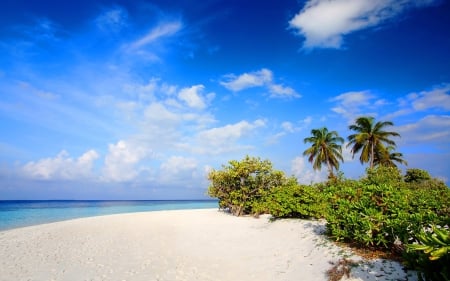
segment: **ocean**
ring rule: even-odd
[[[16,201],[4,201],[0,200],[0,231],[16,228],[48,223],[79,218],[97,216],[126,213],[168,210],[193,209],[218,208],[218,203],[214,200],[138,200],[134,201],[104,200],[38,200],[26,201],[22,200]]]

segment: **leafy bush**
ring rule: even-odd
[[[208,174],[208,178],[211,182],[208,191],[209,196],[219,198],[219,207],[228,210],[233,214],[239,216],[243,214],[247,214],[254,213],[261,210],[261,206],[264,201],[265,196],[269,190],[275,187],[280,186],[286,182],[286,178],[283,172],[279,171],[273,170],[270,160],[261,160],[258,158],[246,156],[242,161],[238,161],[234,160],[230,161],[228,166],[223,166],[223,170],[213,170]]]
[[[266,201],[267,211],[273,216],[277,218],[285,217],[308,218],[318,218],[323,217],[326,209],[326,204],[325,197],[319,192],[317,188],[310,186],[299,185],[295,179],[292,179],[284,185],[274,188],[267,196]]]
[[[363,183],[368,185],[372,184],[376,185],[380,185],[385,184],[395,186],[401,186],[403,183],[403,177],[400,171],[397,167],[391,167],[379,165],[374,168],[368,168],[366,171],[366,177],[362,179]]]
[[[423,280],[445,281],[450,280],[450,231],[439,227],[433,226],[431,231],[422,231],[415,236],[419,243],[413,244],[409,244],[407,248],[409,254],[407,257],[407,261],[410,266],[420,270],[419,277]]]
[[[426,180],[430,180],[431,178],[431,177],[427,171],[415,168],[410,168],[412,169],[407,169],[406,172],[404,179],[405,182],[420,182]]]
[[[406,188],[399,188],[384,184],[378,185],[372,184],[368,185],[361,182],[357,182],[350,186],[330,186],[327,191],[328,195],[329,209],[326,216],[328,233],[337,240],[351,242],[366,246],[376,246],[381,248],[388,249],[399,241],[403,244],[407,243],[409,238],[429,224],[440,224],[445,225],[449,219],[448,213],[438,209],[449,204],[449,189],[446,196],[440,196],[440,192],[420,192]]]

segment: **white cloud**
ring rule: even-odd
[[[291,134],[302,130],[308,126],[311,122],[312,120],[313,119],[309,116],[301,120],[295,124],[291,122],[287,121],[281,123],[280,127],[281,131],[269,137],[267,141],[268,144],[274,144],[278,143],[280,139],[288,134]]]
[[[305,49],[316,48],[340,48],[343,43],[343,36],[355,31],[378,25],[398,15],[398,14],[411,7],[428,5],[436,1],[428,0],[421,1],[403,0],[336,0],[332,1],[326,0],[309,0],[305,5],[302,10],[289,21],[290,27],[298,31],[298,33],[305,37],[305,41],[303,45]]]
[[[231,91],[236,92],[255,87],[266,87],[269,93],[271,98],[299,98],[301,97],[293,88],[285,86],[281,84],[277,84],[273,82],[273,74],[271,70],[264,68],[262,70],[242,74],[238,76],[231,74],[224,76],[226,81],[219,82],[220,84]]]
[[[293,124],[291,122],[287,122],[287,121],[281,124],[282,129],[287,132],[291,133],[295,132],[295,128]]]
[[[174,22],[163,23],[155,27],[142,37],[128,45],[128,50],[134,50],[139,49],[160,39],[164,37],[169,37],[177,33],[183,28],[183,24],[179,21],[172,21]]]
[[[437,144],[448,148],[448,141],[450,138],[450,115],[429,115],[413,123],[412,123],[401,126],[396,127],[396,130],[402,137],[400,142],[404,143],[405,145],[409,145],[426,143],[430,146],[433,144]]]
[[[242,74],[236,77],[234,74],[227,75],[228,81],[226,82],[220,82],[221,85],[230,90],[235,92],[243,90],[249,88],[261,86],[271,83],[273,78],[273,73],[269,70],[264,68],[258,71],[247,73]]]
[[[423,91],[418,94],[414,94],[410,96],[412,101],[412,105],[414,109],[423,111],[432,108],[436,108],[446,110],[450,110],[450,84],[437,87],[430,91]]]
[[[92,176],[92,172],[94,162],[99,156],[95,150],[90,150],[85,153],[76,159],[71,158],[67,152],[63,150],[55,157],[42,159],[36,162],[29,162],[22,168],[25,174],[33,178],[51,180],[75,180],[86,179]]]
[[[336,106],[332,108],[332,111],[341,115],[342,115],[349,120],[352,120],[364,110],[367,116],[367,109],[372,106],[372,100],[376,97],[368,91],[361,91],[359,92],[350,92],[344,93],[333,98],[329,101],[337,102]]]
[[[180,156],[170,156],[165,162],[161,164],[160,171],[160,180],[163,182],[169,182],[171,183],[183,181],[187,182],[199,176],[197,169],[198,165],[197,161],[193,158],[189,158]]]
[[[405,97],[399,98],[397,101],[397,104],[401,108],[385,117],[389,119],[397,117],[425,111],[429,109],[437,110],[450,111],[450,84],[445,84],[443,85],[437,86],[432,89],[428,91],[422,91],[418,93],[414,92],[409,94]]]
[[[156,103],[151,103],[145,110],[144,116],[146,121],[150,121],[154,124],[158,125],[158,123],[163,126],[168,124],[166,123],[172,123],[180,120],[180,116],[171,111],[165,106],[161,103],[155,102]]]
[[[270,97],[277,98],[297,98],[301,97],[294,89],[290,87],[286,87],[280,84],[269,84],[268,86],[270,93]]]
[[[211,129],[205,130],[199,133],[197,137],[202,145],[201,151],[204,153],[211,153],[215,154],[227,151],[235,150],[239,145],[237,142],[242,138],[250,134],[258,128],[265,126],[265,121],[260,119],[250,123],[246,121],[241,121],[237,123]]]
[[[203,97],[201,93],[204,89],[204,85],[195,85],[188,88],[182,88],[178,94],[178,98],[187,104],[189,107],[199,109],[204,109],[206,106],[205,97]],[[209,102],[213,97],[214,99],[215,94],[213,93],[209,93],[206,98]]]
[[[305,184],[309,184],[319,182],[326,180],[326,175],[325,171],[315,171],[312,169],[312,165],[307,162],[304,157],[297,157],[292,160],[291,165],[291,170],[294,176],[298,179],[299,183]]]
[[[143,146],[136,143],[132,143],[121,140],[116,143],[118,144],[109,144],[109,151],[105,158],[103,170],[103,180],[108,181],[115,181],[119,182],[132,180],[136,178],[141,170],[137,165],[141,161],[149,157],[151,152],[149,149]]]
[[[344,93],[331,99],[333,101],[337,101],[342,105],[346,107],[354,107],[364,105],[368,105],[370,100],[374,98],[374,96],[368,91],[361,91],[359,92],[350,92]]]

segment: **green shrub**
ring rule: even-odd
[[[266,199],[266,205],[269,213],[276,218],[286,217],[307,218],[317,218],[324,217],[324,213],[326,209],[325,197],[315,187],[302,185],[297,184],[297,180],[291,180],[284,185],[273,189],[268,195]]]
[[[385,184],[387,185],[398,186],[400,187],[403,183],[403,177],[400,170],[396,167],[391,167],[379,165],[374,168],[368,168],[366,171],[366,177],[361,180],[364,184],[371,185],[369,184],[380,185]]]
[[[412,169],[407,169],[406,172],[404,179],[405,182],[420,182],[426,180],[430,180],[431,178],[431,177],[427,171],[415,168],[410,168]]]
[[[389,250],[394,243],[400,241],[404,244],[416,233],[429,224],[438,224],[445,225],[449,219],[449,214],[438,209],[449,205],[448,197],[449,189],[446,196],[442,196],[437,192],[418,192],[412,189],[395,187],[385,184],[379,185],[371,184],[367,185],[362,182],[357,182],[350,186],[332,186],[328,188],[328,195],[329,209],[326,214],[327,226],[327,232],[335,239],[359,244],[363,246],[375,246]]]
[[[422,231],[415,236],[419,243],[414,244],[410,244],[407,246],[408,252],[406,259],[408,265],[417,269],[420,270],[419,276],[421,280],[445,281],[450,280],[450,231],[439,227],[433,226],[431,231]]]
[[[270,160],[261,160],[258,158],[246,156],[243,160],[239,161],[234,160],[230,161],[228,166],[223,166],[223,170],[213,170],[208,174],[208,178],[211,182],[208,191],[209,196],[219,198],[219,207],[228,210],[233,214],[239,216],[243,214],[252,214],[255,210],[259,212],[269,190],[275,187],[280,186],[286,182],[286,177],[282,171],[273,170]]]

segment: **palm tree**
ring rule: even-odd
[[[397,166],[394,162],[401,164],[407,165],[407,161],[406,161],[402,158],[403,154],[399,152],[394,151],[395,147],[390,145],[391,146],[384,147],[382,144],[376,151],[375,159],[374,161],[374,165],[380,165],[390,167],[397,167]]]
[[[341,146],[344,141],[344,139],[340,137],[336,131],[328,132],[328,128],[324,127],[323,128],[311,130],[312,136],[304,139],[304,143],[311,143],[311,147],[305,150],[303,153],[304,156],[309,156],[308,161],[313,164],[313,170],[320,170],[323,163],[327,164],[330,179],[334,177],[333,169],[339,170],[339,160],[343,162],[342,151],[342,146]]]
[[[356,119],[354,124],[349,126],[350,130],[356,131],[356,133],[348,136],[349,144],[348,142],[347,147],[353,145],[351,151],[353,156],[361,150],[360,161],[361,163],[370,162],[370,168],[374,167],[377,150],[383,149],[386,145],[395,147],[395,142],[388,138],[392,136],[401,136],[396,132],[384,131],[384,127],[393,126],[393,122],[389,121],[379,122],[375,122],[373,117],[368,117],[364,116]]]

